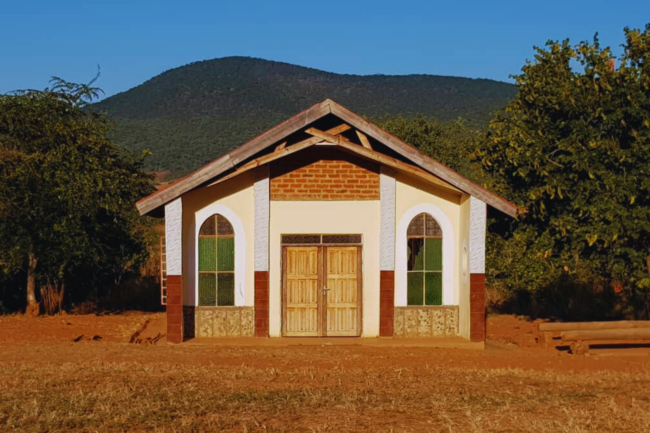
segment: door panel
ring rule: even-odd
[[[316,336],[320,335],[319,322],[319,260],[318,247],[287,247],[285,255],[285,295],[284,335],[289,336]]]
[[[326,336],[360,336],[360,301],[359,296],[360,282],[358,277],[359,273],[359,247],[326,247],[326,255]]]

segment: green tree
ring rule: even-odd
[[[422,115],[416,115],[415,117],[409,118],[401,116],[381,118],[374,120],[381,128],[414,146],[424,153],[466,176],[476,178],[480,172],[474,168],[469,157],[476,150],[484,136],[484,131],[468,127],[461,119],[451,122],[444,122],[433,118],[429,118]]]
[[[137,215],[134,205],[135,201],[151,192],[150,177],[142,171],[142,159],[113,144],[107,137],[112,125],[105,117],[94,112],[87,106],[101,91],[90,84],[81,86],[53,77],[53,86],[43,91],[20,91],[0,97],[0,265],[7,274],[16,269],[27,269],[27,311],[35,315],[41,309],[37,297],[37,285],[48,313],[60,307],[67,282],[82,268],[91,268],[105,275],[115,275],[139,264],[146,258],[146,222]]]
[[[516,79],[519,95],[489,124],[489,135],[477,155],[490,178],[489,185],[525,209],[512,237],[520,246],[528,243],[515,260],[513,268],[521,268],[520,282],[531,287],[539,286],[539,280],[570,275],[592,275],[624,289],[636,315],[648,317],[650,313],[650,135],[650,25],[643,31],[626,29],[622,56],[615,58],[609,48],[602,48],[597,39],[573,45],[568,42],[548,42],[545,48],[537,48],[534,61],[526,64]]]

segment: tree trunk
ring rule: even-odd
[[[647,320],[650,316],[650,301],[649,297],[650,293],[650,289],[646,288],[645,291],[646,302],[645,309],[646,309],[645,314]],[[646,256],[646,262],[648,274],[648,275],[650,279],[650,256]]]
[[[58,310],[60,314],[63,310],[62,309],[63,301],[65,290],[65,283],[61,283],[58,300]]]
[[[36,287],[35,276],[37,263],[37,259],[33,253],[29,253],[28,267],[27,276],[27,306],[25,314],[33,316],[38,316],[40,313],[40,304],[36,300]]]

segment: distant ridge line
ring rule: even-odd
[[[368,117],[425,115],[447,121],[463,118],[469,125],[484,127],[495,111],[504,107],[516,94],[516,87],[512,84],[488,79],[452,77],[423,74],[397,75],[368,75],[340,74],[287,63],[247,57],[232,56],[216,59],[199,61],[168,70],[127,91],[112,96],[95,104],[95,108],[104,111],[116,121],[115,141],[130,150],[137,151],[145,149],[153,150],[154,156],[147,161],[147,169],[155,170],[190,171],[233,149],[291,115],[327,98],[337,100],[355,112]]]

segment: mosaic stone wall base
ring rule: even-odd
[[[443,306],[439,307],[395,307],[394,312],[394,337],[398,338],[411,337],[433,337],[454,336],[458,336],[458,306]]]
[[[195,337],[254,337],[254,307],[199,307],[195,309]]]

